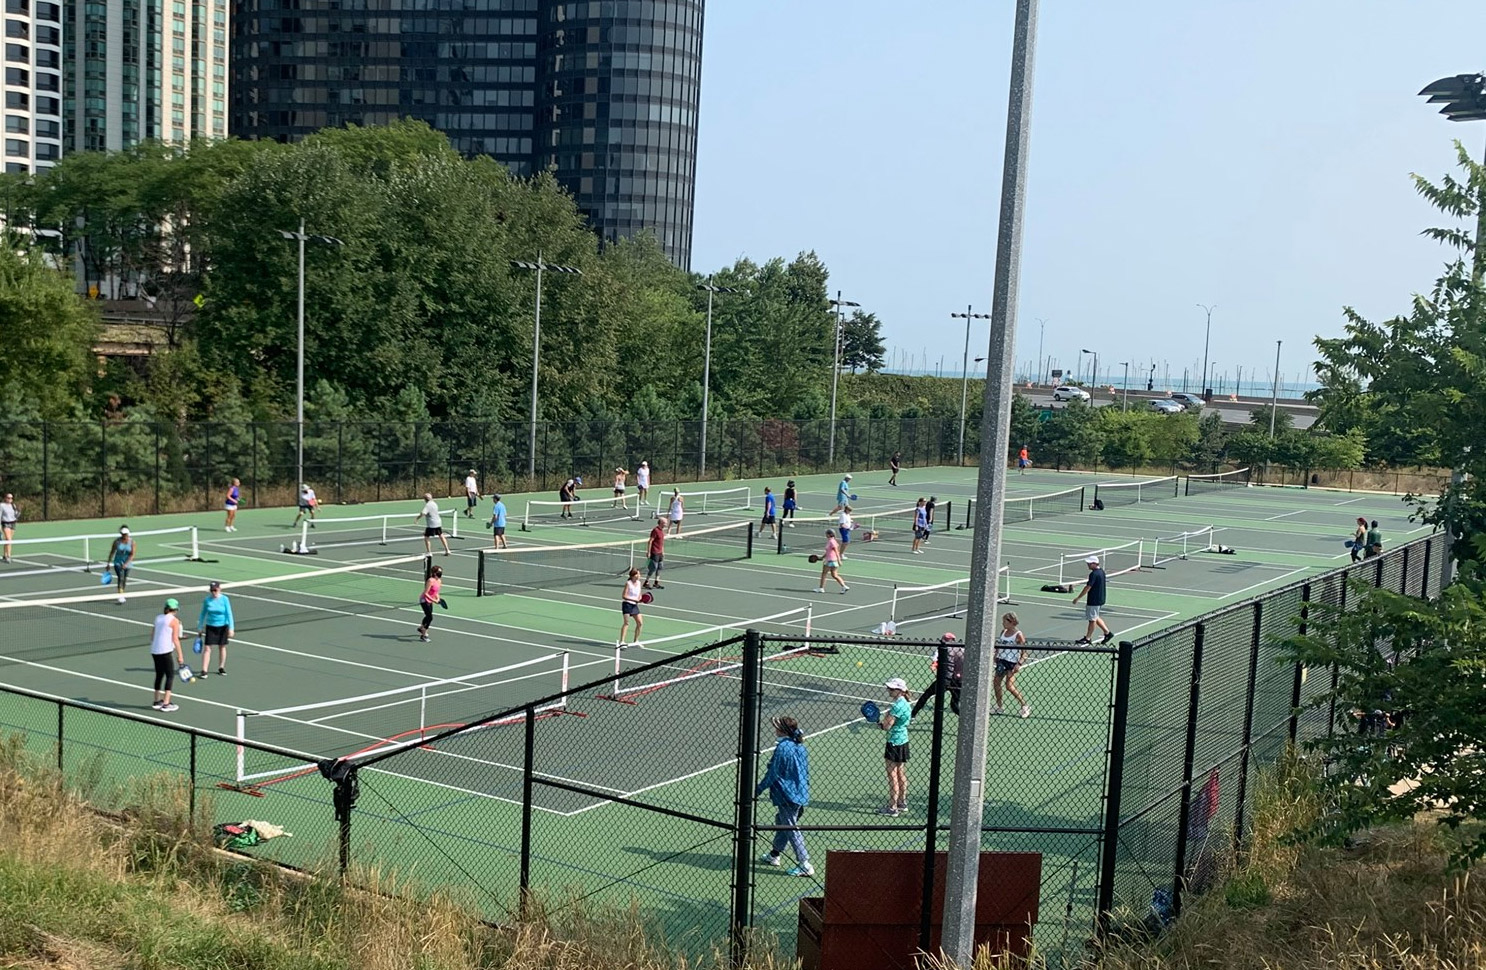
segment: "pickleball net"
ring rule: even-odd
[[[1078,513],[1085,509],[1085,487],[1081,486],[1046,494],[1017,498],[1008,498],[1003,501],[1002,521],[1007,524],[1028,522],[1047,517]],[[975,501],[971,500],[967,503],[967,513],[964,523],[957,528],[974,529],[977,507]]]
[[[855,525],[849,546],[854,547],[861,542],[912,542],[917,508],[910,508],[871,513],[850,513]],[[791,541],[797,546],[808,546],[813,549],[824,544],[824,530],[839,528],[839,514],[791,518],[780,523],[775,545],[777,553],[783,554],[791,551]],[[930,532],[948,530],[951,514],[951,503],[946,502],[936,507],[935,521],[931,523]],[[789,523],[793,523],[793,531],[789,531]],[[759,526],[760,533],[768,527]],[[798,531],[802,528],[807,530],[802,534]]]
[[[628,494],[623,496],[574,500],[569,502],[558,500],[527,500],[520,526],[523,532],[539,525],[577,525],[582,526],[639,519],[642,511],[638,494]]]
[[[477,571],[477,596],[513,592],[558,588],[589,583],[620,583],[630,568],[647,569],[649,537],[594,543],[480,550]],[[661,582],[675,569],[750,559],[753,547],[752,525],[746,521],[672,534],[665,539]]]
[[[1151,542],[1150,566],[1159,567],[1174,561],[1187,560],[1194,554],[1215,551],[1217,547],[1214,537],[1215,529],[1212,525],[1200,529],[1184,532],[1173,536],[1157,538]]]
[[[924,586],[895,586],[891,602],[889,621],[896,627],[932,620],[963,617],[968,609],[972,591],[969,576],[960,579]],[[996,584],[996,602],[1005,603],[1011,600],[1011,571],[1007,564],[998,569]]]
[[[1063,585],[1082,581],[1088,572],[1087,559],[1097,556],[1106,576],[1115,576],[1139,570],[1145,562],[1145,540],[1139,539],[1130,542],[1079,552],[1060,555],[1058,566],[1058,584]]]
[[[424,537],[425,519],[421,514],[398,513],[362,516],[306,518],[298,525],[298,549],[310,552],[345,547],[387,546],[396,544],[421,543]],[[452,539],[460,538],[458,513],[452,510],[441,510],[442,529]],[[438,546],[437,538],[432,542]]]
[[[194,637],[202,601],[208,594],[209,576],[191,584],[170,586],[149,583],[135,574],[122,603],[115,590],[60,597],[9,597],[0,604],[0,621],[7,633],[7,654],[19,660],[33,659],[50,663],[81,655],[100,655],[112,649],[131,651],[148,640],[149,632],[166,599],[177,599],[188,643]],[[421,554],[243,581],[223,581],[222,590],[230,597],[238,627],[259,630],[316,620],[408,610],[410,629],[431,560]]]
[[[736,678],[742,666],[740,642],[748,630],[787,636],[811,637],[813,606],[807,606],[763,617],[733,621],[665,637],[643,639],[636,643],[615,645],[612,678],[598,694],[599,698],[632,704],[670,688],[714,678]],[[807,655],[812,651],[809,645],[781,643],[764,661],[774,661]],[[655,661],[669,654],[678,658],[677,663],[656,665]]]
[[[1172,498],[1179,495],[1180,478],[1175,475],[1135,482],[1121,482],[1099,483],[1094,486],[1094,502],[1102,504],[1104,508],[1130,505],[1145,502],[1153,502],[1166,498]]]
[[[684,514],[713,514],[748,510],[752,508],[752,490],[748,485],[725,489],[688,491],[681,490]],[[653,512],[655,516],[663,516],[668,514],[674,491],[658,491]]]
[[[1188,475],[1186,479],[1185,492],[1187,496],[1231,489],[1249,487],[1251,469],[1246,467],[1234,471],[1205,475]]]
[[[572,660],[568,651],[555,652],[488,670],[356,696],[267,710],[239,710],[236,714],[236,736],[239,741],[313,753],[321,759],[356,759],[391,753],[426,743],[430,737],[467,727],[472,731],[496,730],[524,722],[525,714],[488,718],[539,696],[548,699],[533,705],[538,717],[556,715],[566,708]],[[235,782],[260,787],[303,775],[316,769],[241,745],[237,747]]]
[[[0,579],[12,577],[43,574],[57,570],[98,573],[106,567],[114,541],[121,535],[115,531],[110,533],[84,534],[58,537],[16,538],[11,541],[10,562],[0,563]],[[132,566],[138,566],[175,561],[200,561],[198,527],[184,526],[162,529],[130,531],[135,547]]]

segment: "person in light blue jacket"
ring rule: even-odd
[[[202,640],[202,656],[199,677],[205,679],[208,675],[213,647],[218,646],[220,650],[217,674],[223,677],[226,673],[227,649],[229,641],[235,634],[235,624],[230,600],[221,590],[221,583],[213,580],[209,587],[209,593],[203,602],[198,624],[199,635]]]
[[[809,802],[808,759],[803,736],[795,719],[782,715],[771,720],[778,740],[764,777],[756,786],[755,798],[767,790],[772,804],[776,807],[776,824],[780,828],[774,832],[772,849],[759,860],[764,864],[777,867],[781,865],[781,854],[787,843],[792,847],[798,864],[787,871],[790,876],[808,877],[815,875],[802,834],[797,827],[804,808]]]

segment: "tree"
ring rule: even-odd
[[[1265,404],[1251,409],[1249,425],[1257,429],[1262,429],[1267,436],[1269,430],[1272,410],[1274,415],[1274,429],[1276,433],[1291,429],[1294,425],[1294,418],[1292,414],[1284,409]]]
[[[1189,465],[1203,472],[1213,471],[1224,458],[1229,433],[1220,415],[1215,409],[1201,416],[1197,423],[1197,436],[1187,457]]]
[[[1094,407],[1076,398],[1062,408],[1055,411],[1052,418],[1043,424],[1039,436],[1039,447],[1055,469],[1067,464],[1091,464],[1099,458],[1102,441],[1099,420]]]
[[[1097,408],[1102,460],[1112,468],[1134,468],[1147,462],[1151,456],[1149,432],[1151,425],[1164,419],[1161,415],[1143,411],[1123,412],[1113,407]]]
[[[35,402],[41,417],[61,417],[90,390],[96,365],[91,352],[100,331],[94,311],[75,295],[69,276],[48,266],[39,254],[0,245],[0,346],[5,346],[12,365],[0,370],[0,398],[17,397]]]
[[[885,363],[885,347],[881,335],[881,324],[874,313],[865,313],[858,308],[842,322],[842,332],[841,363],[854,374],[860,369],[865,369],[869,374],[881,370]]]

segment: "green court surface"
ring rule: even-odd
[[[0,566],[0,682],[317,755],[386,758],[364,772],[352,827],[352,857],[458,890],[496,920],[516,911],[525,728],[518,722],[469,733],[431,750],[415,743],[428,733],[614,676],[622,579],[613,548],[486,557],[486,596],[475,595],[490,502],[460,522],[449,557],[435,544],[449,610],[437,612],[430,644],[417,641],[422,586],[420,500],[324,508],[312,532],[293,528],[294,510],[246,508],[227,534],[220,513],[145,517],[129,521],[136,532],[192,526],[200,562],[185,558],[193,550],[189,531],[143,538],[125,604],[102,587],[97,566],[108,540],[16,546],[15,561]],[[995,723],[989,756],[985,847],[1043,852],[1044,929],[1066,918],[1087,923],[1100,826],[1112,664],[1109,652],[1069,650],[1086,623],[1070,595],[1042,591],[1060,578],[1078,588],[1087,553],[1103,550],[1112,575],[1106,618],[1119,638],[1130,639],[1340,564],[1356,517],[1377,519],[1389,544],[1423,533],[1396,496],[1231,486],[1178,495],[1186,482],[1108,490],[1105,510],[1042,515],[1007,523],[1002,562],[1010,569],[1011,606],[1036,646],[1019,680],[1033,711],[1017,718],[1014,702]],[[576,895],[624,906],[633,898],[677,937],[710,942],[726,934],[740,679],[735,646],[553,701],[535,723],[532,882],[555,896]],[[815,593],[820,573],[805,557],[821,549],[838,475],[800,476],[801,519],[783,529],[785,553],[765,526],[747,559],[746,525],[757,521],[766,484],[782,495],[784,480],[683,486],[683,492],[751,488],[747,509],[739,492],[691,498],[684,534],[738,523],[710,541],[669,540],[664,587],[646,608],[643,647],[625,650],[619,660],[625,672],[755,627],[771,634],[864,637],[894,615],[895,590],[967,578],[974,530],[965,528],[977,470],[951,467],[912,469],[888,486],[885,471],[856,472],[850,486],[861,523],[876,525],[882,538],[851,544],[843,569],[850,590]],[[908,815],[895,820],[874,814],[885,796],[880,732],[857,714],[862,700],[883,700],[882,682],[901,675],[916,689],[932,680],[923,648],[907,648],[888,636],[841,645],[839,654],[804,653],[783,642],[766,649],[761,774],[773,737],[768,716],[789,713],[802,723],[813,765],[807,826],[882,826],[874,831],[812,832],[806,835],[819,870],[813,880],[761,868],[756,882],[756,921],[788,940],[793,934],[795,900],[819,893],[827,848],[920,848],[928,771],[931,705],[914,724]],[[233,785],[211,791],[216,822],[257,817],[296,834],[253,850],[266,857],[306,866],[334,851],[329,784],[304,764],[204,740],[193,748],[199,777]],[[176,686],[180,711],[151,711],[150,625],[166,589],[189,587],[179,594],[184,624],[193,630],[207,580],[228,582],[237,624],[226,675]],[[86,759],[113,780],[154,770],[185,770],[194,754],[187,736],[70,710],[66,727],[70,764]],[[537,507],[539,523],[522,532],[527,498],[551,503],[555,495],[507,496],[512,548],[613,542],[644,537],[664,486],[654,488],[638,521],[607,507],[607,487],[588,488],[583,526],[553,519],[550,506]],[[965,585],[917,595],[898,590],[898,637],[964,636]],[[1007,500],[1135,479],[1033,470],[1008,475]],[[0,694],[0,728],[56,738],[56,708]],[[916,498],[935,496],[941,526],[919,555],[911,555],[910,512]],[[23,525],[17,539],[114,533],[116,520]],[[554,563],[549,582],[512,563]],[[317,555],[292,555],[283,548],[307,535]],[[398,516],[337,528],[337,518]],[[946,751],[953,751],[955,718],[946,711]],[[613,799],[629,799],[676,814],[651,812]],[[772,824],[766,801],[757,808],[757,823]]]

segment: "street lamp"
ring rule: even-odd
[[[1208,383],[1209,367],[1208,359],[1210,346],[1211,314],[1217,305],[1209,305],[1195,304],[1206,311],[1206,322],[1202,389],[1201,393],[1207,395],[1209,391]]]
[[[705,477],[709,407],[710,363],[710,354],[712,327],[713,297],[714,293],[737,293],[746,292],[740,289],[718,286],[713,283],[710,275],[706,284],[697,284],[698,289],[708,291],[704,359],[702,417],[700,438],[699,479]]]
[[[1039,346],[1037,362],[1037,375],[1034,381],[1039,385],[1043,384],[1044,365],[1043,356],[1043,338],[1045,330],[1045,320],[1042,318],[1036,318],[1039,325]]]
[[[990,319],[990,314],[973,314],[973,306],[968,304],[965,313],[953,312],[949,315],[953,318],[962,318],[966,320],[964,352],[962,359],[962,398],[960,414],[957,456],[957,464],[963,465],[964,451],[965,425],[968,390],[968,368],[971,319]]]
[[[1128,410],[1128,382],[1130,362],[1122,362],[1124,369],[1124,374],[1122,388],[1122,413]]]
[[[834,307],[836,315],[831,400],[831,407],[828,452],[828,463],[834,464],[834,449],[836,433],[837,390],[838,386],[842,345],[842,310],[846,307],[860,307],[860,303],[842,300],[842,292],[838,290],[837,299],[828,302],[830,306]]]
[[[1093,356],[1093,370],[1089,382],[1090,387],[1097,385],[1098,366],[1099,356],[1097,352],[1087,349],[1082,349],[1081,354]]]
[[[305,484],[303,461],[304,431],[304,350],[305,344],[304,329],[305,307],[305,243],[310,240],[327,245],[339,246],[344,245],[340,239],[328,236],[307,234],[305,222],[301,217],[298,231],[277,230],[283,238],[297,241],[298,258],[297,293],[296,408],[296,475],[300,488]]]
[[[511,267],[536,272],[534,336],[529,428],[529,479],[535,480],[535,466],[538,402],[538,377],[540,353],[540,339],[542,276],[544,270],[581,275],[582,271],[576,268],[545,263],[539,250],[535,262],[510,260]]]

